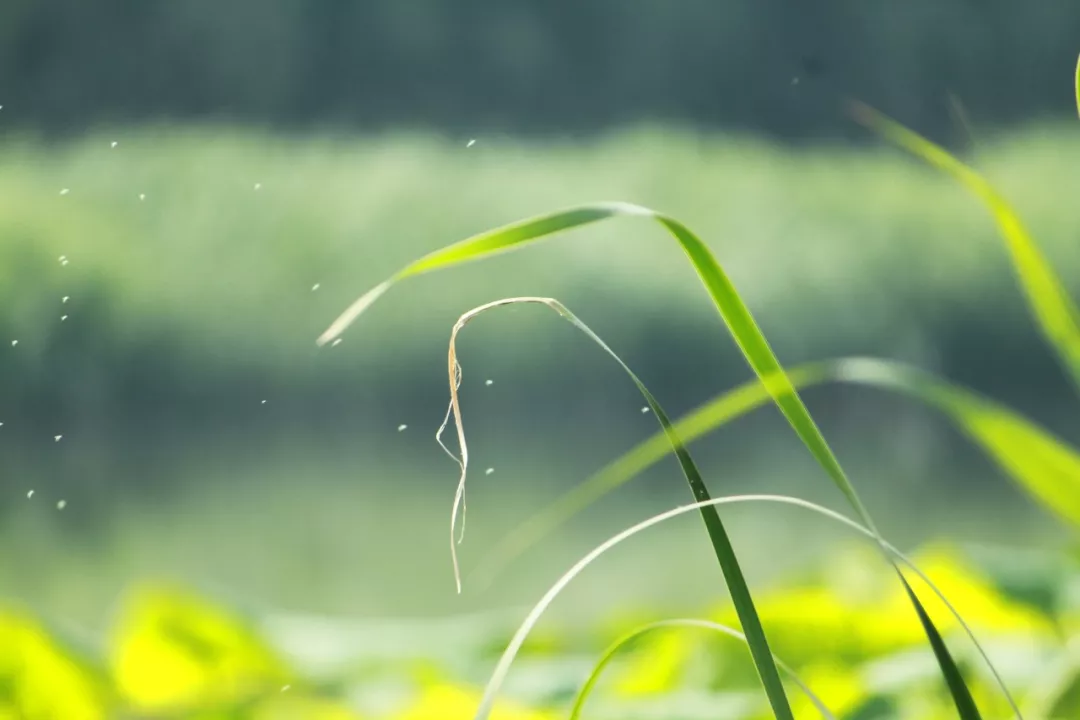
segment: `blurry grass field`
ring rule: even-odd
[[[310,367],[312,333],[360,287],[370,284],[405,260],[486,227],[586,199],[623,199],[670,212],[705,236],[772,335],[810,357],[852,343],[882,351],[901,323],[913,328],[967,313],[1020,325],[1023,313],[1004,290],[1012,280],[984,212],[949,181],[894,153],[837,149],[785,150],[740,138],[706,137],[644,129],[585,146],[572,143],[523,144],[480,137],[474,146],[428,136],[300,140],[214,128],[114,131],[49,148],[12,136],[0,142],[0,299],[8,309],[0,335],[20,339],[19,372],[30,375],[58,329],[59,315],[95,316],[95,340],[86,350],[115,359],[144,352],[147,340],[182,367],[234,364],[297,376]],[[681,259],[647,227],[622,223],[584,231],[593,241],[540,247],[526,261],[510,257],[461,270],[455,278],[432,277],[370,320],[381,342],[349,360],[350,377],[357,366],[398,367],[465,308],[507,294],[542,294],[637,319],[608,329],[617,336],[649,337],[659,306],[680,305],[690,321],[707,317]],[[1080,220],[1064,200],[1080,162],[1080,138],[1066,128],[1042,127],[980,143],[974,162],[1013,200],[1066,278],[1080,271]],[[521,360],[526,351],[511,341],[501,346],[506,362]],[[560,274],[556,266],[570,260],[576,272]],[[392,331],[404,319],[415,332]]]

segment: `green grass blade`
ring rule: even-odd
[[[579,720],[585,703],[595,688],[603,672],[622,650],[645,635],[668,629],[703,629],[746,642],[746,637],[739,631],[718,623],[697,619],[670,619],[643,625],[627,633],[615,641],[606,649],[577,694],[569,716],[569,720]],[[825,704],[798,676],[791,668],[778,658],[774,658],[774,662],[809,699],[824,718],[836,720]]]
[[[855,359],[838,363],[834,369],[835,380],[888,389],[908,395],[939,410],[997,463],[1019,487],[1060,518],[1080,528],[1080,452],[1018,413],[974,392],[949,383],[926,372],[897,363],[863,359]]]
[[[914,591],[902,573],[900,574],[905,590],[916,610],[920,621],[929,640],[944,676],[960,717],[964,720],[981,720],[981,716],[963,676],[948,650],[939,632],[932,622]]]
[[[518,222],[474,236],[434,252],[408,265],[355,302],[317,340],[322,346],[337,337],[364,311],[394,284],[412,276],[491,256],[555,234],[617,216],[651,217],[675,238],[691,262],[743,355],[800,438],[868,526],[874,527],[873,522],[828,444],[820,432],[739,294],[707,246],[685,226],[674,219],[643,207],[625,203],[600,203],[563,210]]]
[[[676,239],[688,257],[744,357],[798,436],[865,523],[880,538],[876,526],[832,450],[816,425],[750,312],[708,247],[685,226],[674,219],[640,206],[616,203],[605,203],[578,207],[515,223],[462,241],[431,254],[407,266],[354,303],[318,340],[321,345],[332,340],[394,283],[411,276],[492,255],[547,236],[619,215],[652,217]]]
[[[1080,388],[1080,312],[1035,241],[1003,196],[980,175],[942,148],[866,106],[857,104],[853,110],[857,119],[893,142],[953,177],[984,203],[994,217],[1009,252],[1013,266],[1028,304],[1042,333],[1055,351],[1076,385]]]
[[[962,623],[954,608],[931,580],[906,556],[881,538],[879,533],[839,513],[811,502],[790,496],[758,494],[717,498],[678,507],[647,519],[619,533],[592,550],[559,578],[532,609],[517,630],[500,658],[486,687],[474,720],[487,720],[499,691],[518,652],[546,610],[569,584],[597,559],[616,546],[654,526],[690,512],[699,511],[702,507],[744,503],[768,503],[788,505],[810,510],[853,530],[870,539],[886,554],[887,558],[899,572],[897,562],[903,564],[925,581],[928,585],[958,619]],[[927,614],[916,597],[910,596],[921,618]],[[936,639],[941,639],[935,628]]]
[[[1080,453],[1021,415],[984,397],[902,363],[865,358],[854,358],[801,365],[789,371],[788,376],[799,388],[830,382],[845,382],[904,394],[938,409],[975,442],[1022,488],[1059,516],[1080,526]],[[525,521],[482,560],[477,571],[478,582],[486,583],[517,557],[575,515],[668,455],[669,447],[665,434],[656,433]],[[719,396],[679,419],[674,426],[675,431],[687,444],[770,402],[770,396],[761,384],[751,381]],[[968,632],[1014,710],[1017,706],[1008,689],[973,634]]]
[[[1078,115],[1080,117],[1080,58],[1079,56],[1075,73],[1075,96]]]
[[[800,389],[829,382],[842,382],[902,393],[939,410],[998,464],[1018,486],[1059,517],[1080,527],[1080,452],[1021,415],[974,392],[955,386],[932,374],[897,362],[865,358],[851,358],[801,365],[788,371],[788,377]],[[476,583],[484,585],[517,557],[580,512],[667,456],[670,447],[664,435],[658,432],[619,457],[518,526],[481,560],[473,576]],[[750,381],[699,406],[675,423],[675,430],[687,444],[770,402],[768,393],[757,381]]]
[[[455,546],[455,523],[458,513],[458,504],[463,502],[468,459],[468,448],[464,434],[458,389],[462,373],[457,357],[456,340],[459,332],[470,321],[488,310],[515,304],[537,304],[550,308],[581,331],[617,362],[639,390],[661,426],[664,437],[674,451],[695,499],[706,502],[710,497],[700,473],[685,444],[675,431],[667,414],[653,395],[626,363],[590,328],[561,303],[551,298],[524,297],[499,300],[479,307],[463,315],[452,329],[448,358],[451,396],[450,411],[454,418],[459,442],[461,471],[451,523],[451,544],[456,579],[458,568]],[[700,510],[746,638],[754,664],[774,715],[779,720],[795,720],[781,678],[748,586],[727,532],[714,506],[702,505]],[[445,420],[437,435],[438,440],[446,424]]]

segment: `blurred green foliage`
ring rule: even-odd
[[[464,720],[472,716],[479,698],[478,686],[508,630],[503,619],[463,619],[446,624],[443,630],[417,628],[412,643],[380,643],[378,623],[363,631],[343,621],[245,613],[171,585],[148,584],[132,588],[104,642],[75,642],[24,613],[7,608],[0,619],[0,717],[63,720],[119,718],[378,720]],[[840,718],[953,718],[917,619],[895,579],[866,546],[835,552],[820,570],[759,594],[759,607],[776,651]],[[1080,674],[1071,640],[1080,630],[1080,597],[1076,593],[1077,565],[1066,560],[1036,579],[1048,602],[1035,604],[1010,589],[1009,574],[991,551],[989,563],[945,545],[928,545],[914,559],[950,598],[987,647],[1030,718],[1068,720],[1080,714]],[[768,712],[744,646],[690,629],[649,634],[621,653],[608,668],[586,710],[586,717],[695,720],[725,709],[725,717],[759,720]],[[545,720],[560,716],[605,644],[628,627],[625,619],[583,632],[549,631],[527,646],[511,674],[510,690],[492,717],[496,720]],[[1007,708],[945,607],[934,598],[925,605],[959,654],[988,717],[1007,716]],[[725,601],[705,614],[722,623],[734,622],[734,609]],[[796,718],[818,717],[814,709],[797,699]],[[442,661],[450,644],[455,660]]]
[[[459,236],[586,198],[625,198],[674,214],[706,237],[785,358],[795,361],[848,351],[924,360],[982,390],[1005,367],[1016,370],[1019,400],[1059,392],[1052,359],[1017,349],[1033,334],[990,221],[960,189],[900,156],[825,148],[786,154],[759,142],[646,130],[624,133],[595,144],[481,141],[471,149],[423,135],[396,135],[360,141],[326,138],[306,140],[214,129],[108,132],[54,148],[13,139],[0,146],[0,299],[6,309],[0,321],[0,387],[9,405],[19,404],[28,414],[76,411],[109,418],[144,410],[152,395],[182,408],[199,392],[249,403],[262,385],[276,383],[325,403],[313,390],[373,393],[436,376],[422,371],[460,311],[496,296],[525,293],[547,294],[588,309],[599,331],[645,371],[658,360],[657,342],[685,343],[659,310],[679,304],[687,326],[714,322],[676,252],[653,229],[633,224],[589,230],[590,241],[538,248],[525,263],[513,257],[421,281],[392,308],[373,313],[367,329],[344,347],[315,352],[314,340],[330,315],[403,262]],[[985,143],[975,161],[1016,205],[1065,277],[1078,277],[1080,248],[1074,241],[1080,222],[1060,197],[1080,159],[1076,134],[1038,128]],[[533,330],[512,325],[490,353],[488,368],[539,368],[561,356],[558,345],[516,342]],[[720,351],[710,367],[742,374],[736,355]],[[687,378],[668,373],[656,387],[665,393]],[[367,369],[387,379],[377,388],[364,378]],[[569,260],[575,272],[557,272]]]
[[[662,1],[654,0],[206,0],[6,0],[0,8],[0,102],[12,122],[37,128],[78,130],[104,122],[213,116],[291,127],[302,125],[425,125],[465,132],[592,129],[641,120],[676,120],[759,130],[794,138],[845,135],[849,126],[835,105],[839,94],[860,98],[939,138],[951,127],[949,94],[959,97],[977,123],[999,123],[1069,111],[1069,98],[1061,93],[1061,68],[1071,67],[1080,30],[1080,7],[1067,0],[1050,0],[1030,5],[1007,0],[833,0],[808,5],[796,0]]]

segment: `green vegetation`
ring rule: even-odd
[[[1051,113],[1063,118],[1070,109],[1062,93],[1062,69],[1071,64],[1080,32],[1080,9],[1066,0],[1041,3],[1036,12],[1008,0],[909,0],[901,7],[885,0],[810,6],[779,2],[624,2],[616,0],[480,0],[451,4],[438,0],[366,0],[363,6],[341,0],[142,1],[96,0],[92,8],[67,0],[6,0],[0,10],[0,131],[12,123],[77,133],[104,121],[216,117],[287,128],[437,126],[475,135],[495,130],[555,132],[607,129],[629,120],[675,120],[713,128],[741,127],[798,139],[846,135],[851,127],[833,102],[839,94],[862,98],[940,138],[953,136],[948,99],[960,98],[978,124],[1005,125]]]
[[[689,259],[743,355],[803,443],[852,506],[891,563],[923,627],[959,716],[964,720],[978,720],[981,716],[970,690],[941,635],[885,543],[871,517],[730,279],[704,243],[680,221],[640,206],[610,203],[569,209],[515,223],[470,238],[427,255],[407,265],[358,299],[318,339],[320,346],[335,340],[394,284],[409,277],[491,256],[564,231],[622,215],[652,218],[676,240]],[[980,198],[993,213],[1010,253],[1023,289],[1038,325],[1080,385],[1080,314],[1034,242],[1006,201],[983,178],[939,147],[861,105],[855,111],[862,121],[931,163],[941,167]],[[523,299],[516,302],[539,302],[547,304],[593,339],[623,366],[655,412],[678,458],[707,527],[774,716],[780,719],[793,717],[776,664],[730,541],[689,452],[651,393],[607,345],[562,305],[552,300]],[[528,632],[555,593],[601,551],[622,538],[625,533],[599,547],[560,580],[522,625],[497,667],[476,715],[481,720],[490,717],[494,698]],[[468,458],[457,391],[461,374],[454,347],[456,333],[469,316],[462,316],[451,338],[450,364],[451,410],[458,427],[462,473],[455,502],[454,521],[464,489]],[[993,434],[995,442],[1011,447],[1008,455],[1014,458],[1035,449],[1027,434],[1008,432],[1016,422]],[[1077,504],[1075,488],[1053,488],[1052,504],[1064,514]],[[1059,447],[1053,459],[1067,461],[1074,469],[1080,462],[1077,454]],[[1017,717],[1021,713],[995,669],[994,674]],[[982,416],[976,404],[970,411],[972,417]],[[451,544],[458,542],[451,522]],[[941,403],[928,393],[927,401]]]
[[[359,284],[374,283],[391,268],[454,237],[586,197],[622,198],[667,211],[706,237],[771,335],[795,360],[821,357],[843,347],[885,356],[907,351],[901,338],[926,338],[949,364],[951,343],[968,332],[1008,352],[1029,332],[1005,260],[989,240],[993,225],[949,182],[892,153],[821,149],[786,153],[757,142],[652,131],[625,134],[597,144],[510,144],[483,138],[472,149],[424,136],[304,141],[209,130],[113,132],[54,149],[8,139],[0,152],[0,249],[7,272],[0,285],[0,298],[10,309],[0,336],[19,340],[19,350],[1,359],[12,393],[35,400],[52,389],[51,402],[114,403],[133,371],[182,379],[230,378],[239,373],[289,379],[291,386],[365,387],[363,369],[390,374],[403,382],[414,379],[430,358],[430,344],[464,308],[519,291],[558,297],[569,304],[637,321],[606,323],[603,334],[615,344],[648,348],[672,307],[686,308],[683,322],[704,328],[713,322],[698,304],[679,258],[637,223],[585,230],[588,242],[550,244],[523,262],[514,256],[461,272],[459,280],[434,277],[369,319],[378,343],[313,359],[310,338]],[[1080,161],[1077,133],[1049,128],[1001,138],[980,146],[977,162],[1048,242],[1045,251],[1066,278],[1080,276],[1080,257],[1073,242],[1080,222],[1060,198]],[[560,356],[560,348],[525,352],[519,342],[492,348],[491,369],[543,365]],[[69,343],[83,356],[78,386],[59,388],[46,351],[59,342]],[[405,318],[416,332],[392,333]],[[62,312],[81,322],[60,326]]]
[[[104,649],[83,646],[72,634],[13,608],[0,613],[0,716],[39,718],[159,717],[216,720],[291,718],[422,720],[463,718],[529,720],[554,717],[572,701],[576,718],[591,693],[600,717],[625,717],[646,707],[644,717],[695,718],[699,707],[749,720],[802,718],[804,712],[856,720],[869,718],[1026,717],[1062,720],[1080,713],[1080,676],[1070,643],[1080,621],[1080,602],[1064,578],[1076,574],[1076,558],[1040,559],[1051,571],[1019,584],[991,560],[980,563],[941,545],[910,559],[885,540],[800,394],[800,387],[832,379],[896,389],[944,412],[1033,497],[1075,526],[1080,515],[1080,453],[1020,414],[932,375],[873,360],[848,360],[785,371],[735,283],[709,247],[681,221],[636,204],[606,203],[576,207],[507,225],[422,256],[364,294],[319,337],[320,346],[335,345],[344,331],[399,280],[494,255],[569,230],[624,216],[651,219],[680,245],[758,382],[719,397],[681,420],[672,421],[654,396],[614,351],[562,304],[548,298],[524,297],[490,303],[462,316],[452,332],[448,376],[462,466],[449,539],[456,545],[459,503],[463,512],[468,453],[462,421],[457,333],[472,318],[491,307],[524,303],[546,304],[593,340],[627,372],[663,429],[530,524],[494,566],[521,550],[567,517],[659,459],[659,438],[674,451],[696,502],[643,521],[595,548],[555,583],[518,628],[483,691],[475,690],[505,632],[482,623],[454,641],[451,659],[398,642],[392,659],[355,651],[344,625],[241,613],[175,588],[148,585],[132,594],[115,621]],[[619,640],[591,662],[610,638],[605,631],[575,638],[531,636],[540,616],[571,581],[607,550],[653,526],[691,511],[701,513],[731,598],[706,619],[619,624]],[[770,399],[856,515],[857,521],[796,497],[761,495],[712,498],[686,443]],[[751,501],[794,505],[816,511],[867,536],[889,568],[878,573],[867,555],[830,558],[824,573],[775,593],[752,593],[717,507]],[[1080,313],[1030,233],[994,185],[939,147],[863,107],[859,119],[959,181],[992,211],[1035,324],[1069,375],[1080,384]],[[120,232],[114,251],[134,265],[109,283],[107,253],[89,260],[75,279],[62,275],[78,256],[78,247],[56,256],[58,285],[78,287],[99,301],[101,315],[145,332],[143,312],[164,312],[165,304],[134,308],[175,277],[179,266],[167,263],[154,285],[140,274],[151,256]],[[88,207],[99,207],[103,226],[74,225],[66,210],[34,214],[32,190],[6,208],[10,235],[34,238],[31,217],[65,237],[76,226],[109,235],[101,184],[87,185]],[[653,636],[654,631],[689,627],[718,631],[744,641],[751,655],[696,645],[684,635]],[[214,308],[212,296],[170,317],[169,333],[184,337],[184,323]],[[232,363],[258,355],[258,323],[245,324]],[[497,696],[516,671],[533,667],[533,679],[516,690],[513,705]],[[283,342],[279,355],[262,361],[271,372],[298,352]],[[575,697],[574,658],[593,671]],[[565,274],[577,261],[552,255],[550,272]],[[789,697],[781,669],[801,687],[806,694]],[[618,685],[608,692],[599,683],[601,671],[617,675]],[[74,194],[66,185],[54,202],[66,202]],[[427,643],[439,643],[436,633],[424,633]],[[602,260],[634,254],[634,247]],[[174,250],[191,251],[185,239]],[[264,192],[261,179],[250,192]]]

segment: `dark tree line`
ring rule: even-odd
[[[959,98],[975,123],[993,125],[1070,111],[1069,77],[1080,49],[1080,0],[1,0],[0,13],[0,125],[69,132],[99,123],[169,118],[230,119],[282,127],[422,125],[462,131],[581,132],[626,122],[673,119],[709,127],[747,128],[790,139],[837,136],[851,126],[837,106],[847,95],[866,100],[931,133],[944,133],[950,126],[949,93]]]

